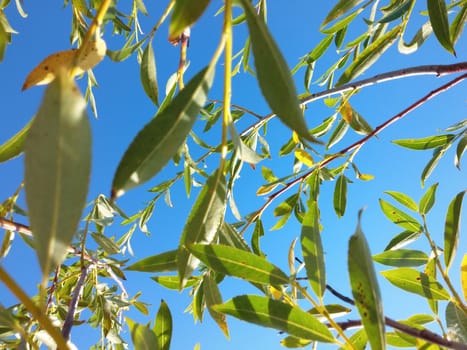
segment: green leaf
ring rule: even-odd
[[[198,265],[199,261],[191,255],[187,248],[193,243],[210,243],[215,239],[218,230],[223,220],[226,206],[226,188],[225,177],[221,170],[217,170],[210,176],[199,195],[193,207],[185,225],[181,236],[178,254],[178,268],[180,279],[180,289],[182,289],[194,270]]]
[[[444,135],[438,135],[415,139],[401,139],[392,141],[393,143],[403,147],[415,150],[423,150],[436,148],[440,146],[443,146],[449,143],[454,138],[454,134],[446,134]]]
[[[427,0],[427,4],[429,17],[432,27],[436,37],[441,45],[449,52],[455,56],[456,55],[451,38],[449,28],[448,13],[446,5],[445,0]]]
[[[426,264],[428,261],[428,256],[424,252],[416,250],[400,249],[396,250],[389,250],[379,254],[373,256],[373,260],[384,265],[399,267],[405,267],[420,266]]]
[[[29,211],[29,217],[35,240],[36,251],[38,255],[44,278],[63,261],[73,237],[77,230],[80,218],[85,204],[88,188],[91,166],[91,131],[89,122],[86,112],[86,103],[74,81],[64,72],[60,72],[56,78],[47,89],[38,112],[28,133],[25,145],[25,176],[26,200]]]
[[[408,268],[399,268],[382,272],[381,273],[388,281],[397,287],[409,292],[420,295],[428,299],[441,300],[449,300],[451,295],[444,289],[442,285],[433,278],[424,273],[414,269]]]
[[[222,303],[222,298],[216,281],[213,277],[211,272],[205,275],[203,283],[204,293],[204,297],[208,311],[213,319],[215,321],[228,340],[229,338],[229,331],[227,323],[226,316],[222,313],[220,313],[213,308],[214,305]]]
[[[218,245],[214,245],[194,244],[189,247],[191,253],[209,267],[218,272],[228,275],[240,278],[256,283],[276,285],[289,284],[289,277],[281,270],[269,262],[263,257],[233,247]]]
[[[302,112],[299,105],[299,101],[297,97],[295,85],[286,62],[263,20],[256,14],[255,10],[249,0],[241,0],[245,13],[249,29],[257,76],[261,91],[273,112],[277,115],[282,122],[302,137],[312,142],[319,142],[309,134],[307,126]]]
[[[127,318],[126,317],[126,321],[129,327],[133,344],[133,348],[137,350],[160,350],[156,335],[148,326],[133,322],[133,321]]]
[[[335,186],[333,199],[334,209],[336,213],[339,218],[343,216],[345,212],[346,208],[347,200],[347,180],[345,176],[344,175],[340,175],[337,180]]]
[[[451,302],[449,302],[446,308],[446,321],[449,332],[450,339],[462,343],[467,344],[467,315],[462,310],[457,307]]]
[[[22,153],[24,149],[24,144],[27,137],[28,132],[35,118],[32,118],[24,127],[13,136],[2,144],[0,147],[0,163],[11,159],[16,157]]]
[[[324,255],[319,227],[319,209],[316,201],[311,201],[308,210],[303,219],[301,233],[301,243],[303,256],[308,279],[311,286],[316,295],[321,299],[324,294],[326,287],[326,277]]]
[[[208,91],[212,83],[214,70],[211,66],[200,71],[171,102],[168,106],[142,129],[129,146],[120,162],[113,179],[112,192],[113,197],[119,196],[128,190],[145,182],[157,174],[176,153],[185,140],[195,121],[201,108],[206,100]]]
[[[419,205],[419,213],[422,214],[426,214],[430,211],[433,206],[435,202],[435,198],[436,192],[438,185],[438,183],[435,183],[428,189],[421,199]]]
[[[398,48],[399,52],[405,54],[409,54],[413,53],[419,49],[426,40],[432,33],[431,23],[428,21],[426,21],[417,32],[409,43],[405,43],[402,35],[398,43]]]
[[[240,159],[248,163],[252,164],[256,164],[262,160],[263,158],[260,156],[252,149],[245,144],[238,134],[233,123],[230,123],[229,126],[230,133],[234,144],[237,155]]]
[[[286,348],[303,348],[311,343],[312,341],[308,339],[304,339],[292,336],[288,336],[286,337],[280,341],[281,346],[285,347]]]
[[[172,336],[172,316],[169,308],[167,304],[164,300],[161,300],[160,306],[156,316],[155,322],[153,330],[157,338],[158,346],[157,348],[161,350],[169,350]]]
[[[444,258],[447,271],[448,270],[454,258],[457,248],[459,240],[462,206],[463,198],[466,192],[467,191],[462,191],[456,195],[456,196],[451,202],[449,206],[445,221],[444,238]]]
[[[388,23],[393,21],[403,16],[410,8],[413,2],[413,0],[403,0],[396,6],[392,8],[389,12],[385,13],[384,17],[377,22],[382,23]]]
[[[403,193],[395,191],[385,191],[384,193],[388,194],[398,202],[403,205],[409,209],[413,211],[418,212],[419,208],[415,201],[407,195]]]
[[[385,349],[386,345],[385,336],[385,330],[383,309],[380,291],[369,247],[361,228],[361,212],[360,210],[357,227],[355,233],[351,236],[348,247],[348,267],[353,296],[372,349]]]
[[[387,218],[391,221],[397,225],[402,227],[412,232],[421,232],[422,228],[421,224],[414,218],[408,214],[397,208],[391,204],[387,202],[382,199],[379,199],[381,209]]]
[[[158,88],[157,77],[156,64],[154,52],[151,39],[143,52],[142,60],[140,67],[140,77],[144,90],[147,95],[156,106],[159,106],[158,93],[159,89]]]
[[[329,149],[336,144],[344,137],[346,133],[349,128],[349,124],[342,119],[341,119],[334,130],[330,137],[326,146],[326,149]]]
[[[283,331],[289,334],[303,339],[307,339],[331,343],[335,342],[334,337],[327,327],[310,314],[297,307],[264,297],[251,295],[241,295],[233,298],[225,303],[213,307],[218,311],[232,316],[244,321]]]
[[[452,22],[450,28],[450,35],[451,41],[453,45],[457,42],[464,30],[465,25],[467,21],[467,4],[465,4],[460,10]]]
[[[150,278],[152,279],[157,283],[166,288],[172,290],[178,290],[180,285],[180,280],[179,276],[154,276]],[[198,279],[194,278],[189,278],[185,285],[185,288],[189,288],[198,283]]]
[[[447,145],[437,148],[433,151],[433,153],[432,157],[428,162],[424,168],[421,175],[421,182],[422,188],[424,185],[426,180],[431,174],[436,167],[443,156],[451,144],[447,144]]]
[[[394,42],[400,33],[402,27],[399,25],[367,46],[357,57],[350,65],[345,71],[339,79],[336,85],[341,85],[351,81],[361,74],[380,58],[380,57]]]
[[[211,0],[199,0],[195,1],[189,0],[176,0],[175,3],[169,27],[169,40],[173,41],[177,39],[187,27],[189,27],[196,22],[203,13],[209,4]]]
[[[247,251],[250,251],[250,248],[242,235],[240,235],[233,225],[223,222],[219,231],[219,243],[223,245],[228,245],[240,249]]]
[[[456,167],[460,170],[460,162],[462,157],[464,153],[467,148],[467,135],[464,135],[460,140],[458,144],[456,149],[456,153],[454,162]]]
[[[421,236],[421,232],[414,232],[410,230],[411,231],[404,231],[397,235],[392,239],[391,240],[385,248],[384,251],[399,249],[415,241]]]
[[[102,234],[101,234],[93,232],[91,234],[93,238],[98,244],[107,254],[112,255],[116,254],[120,252],[120,248],[119,247],[114,241],[107,237]]]
[[[364,0],[340,0],[332,9],[328,14],[325,19],[321,25],[321,26],[325,26],[328,23],[340,17],[360,4]]]
[[[264,229],[261,218],[256,220],[256,221],[254,230],[251,239],[251,243],[252,251],[257,255],[263,256],[264,255],[261,250],[260,245],[260,240],[264,235]]]
[[[148,257],[138,261],[135,263],[127,267],[126,270],[134,271],[147,272],[158,272],[177,271],[177,260],[178,250],[172,250],[166,252]]]

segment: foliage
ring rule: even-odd
[[[410,67],[357,81],[364,72],[378,62],[387,50],[396,47],[402,55],[418,51],[431,35],[439,42],[438,48],[454,55],[467,18],[467,2],[438,0],[392,0],[383,5],[378,1],[338,0],[323,18],[320,31],[324,38],[290,69],[267,23],[267,0],[225,0],[223,4],[206,1],[171,0],[148,34],[140,38],[139,14],[149,15],[143,0],[133,0],[129,15],[119,8],[120,2],[74,0],[65,4],[72,13],[71,42],[77,48],[49,54],[27,77],[22,89],[50,82],[35,118],[0,147],[0,162],[7,162],[24,153],[25,165],[24,184],[0,205],[0,224],[5,231],[0,253],[3,260],[16,258],[8,254],[17,231],[37,254],[43,275],[36,296],[30,298],[0,264],[0,280],[20,302],[15,305],[0,305],[0,348],[71,347],[70,334],[76,326],[100,328],[102,336],[94,346],[123,350],[131,341],[135,349],[168,349],[171,343],[172,317],[168,304],[162,300],[152,327],[123,316],[131,309],[148,315],[148,305],[141,300],[141,292],[131,297],[125,289],[127,271],[156,274],[150,278],[170,290],[189,290],[193,301],[189,307],[195,320],[202,320],[205,309],[226,336],[230,337],[227,315],[286,333],[280,344],[289,348],[329,343],[346,349],[403,347],[466,349],[467,335],[467,253],[458,267],[455,263],[461,232],[461,217],[465,189],[460,189],[445,210],[444,238],[435,242],[430,215],[440,183],[429,186],[418,201],[391,187],[379,201],[382,214],[403,231],[392,238],[383,252],[372,255],[358,215],[355,232],[348,241],[348,272],[353,299],[340,294],[329,284],[332,261],[326,261],[322,237],[320,189],[329,184],[334,184],[333,208],[338,219],[346,215],[353,173],[357,180],[370,181],[374,176],[360,172],[356,157],[369,141],[421,105],[467,78],[467,62]],[[155,107],[155,116],[138,133],[122,155],[107,196],[100,194],[85,207],[91,172],[91,132],[85,104],[96,113],[93,67],[104,59],[104,52],[111,61],[122,62],[133,55],[139,58],[141,87]],[[420,75],[458,75],[375,127],[354,108],[352,98],[378,82]],[[189,198],[195,185],[201,186],[176,248],[137,260],[132,257],[131,239],[136,229],[145,232],[160,197],[171,205],[170,192],[180,184]],[[467,142],[467,120],[461,120],[440,134],[392,140],[395,145],[416,152],[431,150],[433,154],[421,172],[422,188],[450,147],[455,149],[455,165],[459,170]],[[202,71],[192,72],[187,62],[190,27],[204,20],[203,13],[216,5],[223,21],[219,43],[212,56],[206,55]],[[298,241],[302,258],[296,257],[295,240],[288,250],[289,273],[281,269],[261,247],[266,213],[273,204],[272,214],[279,219],[271,229],[280,231],[289,220],[295,220],[302,226]],[[401,322],[389,319],[374,262],[388,266],[380,275],[397,288],[426,300],[432,314],[419,314]],[[180,64],[166,85],[165,96],[160,89],[153,43],[163,22],[168,22],[170,42],[180,45]],[[264,115],[231,103],[232,82],[241,72],[254,77],[272,113]],[[241,215],[233,196],[242,197],[242,188],[235,183],[247,166],[260,169],[265,183],[257,189],[256,196],[267,196],[264,204],[248,215]],[[130,217],[116,204],[121,196],[152,179],[171,162],[183,167],[150,189],[152,199]],[[0,3],[0,59],[4,58],[16,36],[4,13],[10,1]],[[243,279],[255,288],[256,294],[239,293],[223,302],[221,282],[232,277]],[[332,115],[309,129],[306,107],[323,98]],[[290,139],[281,146],[268,133],[269,123],[277,117],[285,126]],[[267,158],[294,164],[286,174],[278,175],[264,164]],[[249,32],[240,52],[233,53],[233,31],[240,27]],[[331,47],[335,47],[332,63],[318,79],[313,78],[315,67],[330,55]],[[106,49],[112,31],[126,40],[119,50]],[[216,81],[223,83],[223,100],[210,100],[210,89]],[[73,78],[87,74],[87,86],[84,98]],[[340,322],[337,318],[350,312],[349,306],[358,312],[359,319]],[[121,221],[127,231],[118,236],[108,233]],[[408,246],[423,238],[429,246],[423,251]],[[220,144],[211,147],[208,132],[219,134]],[[204,131],[195,133],[194,125],[200,119],[205,121]],[[328,294],[337,297],[340,304],[325,304]],[[452,279],[453,270],[461,276],[460,288]],[[21,1],[15,1],[19,13],[26,17]],[[418,26],[413,39],[406,41],[414,26]],[[195,73],[185,85],[185,72]],[[286,192],[288,197],[278,204],[277,198]],[[19,204],[25,195],[27,212]],[[122,329],[128,326],[130,337],[124,337]],[[295,84],[302,77],[301,95]],[[281,147],[276,156],[269,145]],[[310,93],[321,85],[325,91]],[[250,122],[242,132],[236,128]],[[17,223],[26,220],[31,227]],[[435,320],[437,326],[425,326]]]

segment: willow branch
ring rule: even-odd
[[[67,341],[70,335],[73,324],[75,313],[76,308],[78,304],[79,297],[84,286],[84,283],[87,276],[87,267],[82,266],[81,270],[81,274],[79,279],[76,285],[74,290],[72,299],[70,302],[68,312],[66,316],[62,330],[62,335]]]
[[[262,215],[262,214],[276,198],[286,192],[295,185],[305,180],[315,171],[329,164],[329,163],[362,146],[370,139],[376,136],[392,124],[408,115],[408,114],[436,96],[448,90],[467,78],[467,74],[463,74],[429,93],[402,111],[378,126],[370,133],[356,142],[321,161],[309,171],[286,184],[283,188],[269,196],[267,200],[263,206],[251,216],[241,232],[242,235],[254,221]]]

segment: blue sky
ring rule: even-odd
[[[326,183],[322,189],[320,201],[329,285],[350,296],[346,265],[347,243],[356,226],[358,209],[365,208],[362,225],[374,253],[381,252],[399,229],[387,221],[379,209],[378,200],[386,189],[407,193],[418,201],[424,192],[420,185],[420,173],[431,155],[429,151],[417,154],[391,144],[391,139],[429,136],[465,117],[465,82],[426,104],[367,144],[355,159],[361,171],[375,176],[375,180],[368,182],[354,181],[349,187],[349,200],[346,215],[339,220],[332,209],[333,183]],[[0,144],[6,140],[28,122],[37,109],[45,87],[35,87],[21,93],[21,86],[28,72],[45,57],[51,53],[69,48],[70,6],[63,8],[60,2],[26,2],[24,6],[29,18],[21,19],[11,5],[6,12],[13,28],[19,32],[13,39],[0,66],[2,80]],[[100,86],[94,90],[99,116],[96,120],[89,112],[93,129],[94,155],[89,200],[101,193],[108,195],[114,171],[125,149],[134,136],[152,117],[156,110],[144,93],[139,80],[139,67],[134,54],[124,62],[114,63],[107,58],[93,70]],[[173,349],[191,349],[198,341],[203,349],[219,349],[256,348],[279,349],[281,336],[275,331],[249,325],[229,318],[231,340],[227,341],[206,312],[203,324],[193,325],[192,315],[183,312],[189,301],[186,293],[169,292],[151,281],[148,274],[128,273],[126,285],[130,295],[143,290],[142,301],[152,304],[151,312],[154,316],[161,298],[167,301],[175,320]],[[271,30],[291,67],[323,38],[318,29],[322,19],[334,2],[321,2],[318,6],[309,1],[290,0],[286,3],[270,1],[268,5],[268,20]],[[450,78],[419,77],[390,82],[366,89],[352,98],[352,105],[374,126],[389,118]],[[151,237],[137,231],[132,241],[135,254],[135,261],[176,247],[187,215],[196,196],[196,191],[188,200],[181,182],[172,192],[173,209],[159,201],[149,225]],[[269,139],[278,141],[270,144],[274,160],[265,160],[256,170],[246,168],[238,182],[235,198],[242,215],[258,208],[265,201],[254,194],[261,183],[260,166],[269,166],[278,176],[291,171],[292,159],[277,159],[278,149],[290,138],[290,133],[277,121],[273,121],[268,131]],[[430,38],[420,51],[412,55],[400,55],[394,47],[375,65],[365,73],[364,77],[390,70],[423,64],[446,64],[465,60],[467,43],[465,35],[457,44],[458,59],[440,49],[434,37]],[[429,218],[435,239],[441,246],[445,212],[450,200],[466,186],[465,175],[453,167],[453,153],[452,149],[426,184],[426,188],[439,180],[437,203]],[[218,43],[222,17],[214,15],[220,3],[214,1],[200,22],[193,27],[188,56],[190,63],[186,80],[202,68]],[[35,292],[40,276],[35,253],[16,237],[12,250],[2,264],[30,294]],[[263,217],[267,232],[261,243],[270,260],[287,271],[287,247],[300,233],[300,226],[293,219],[280,231],[269,231],[276,221],[270,209]],[[426,303],[417,297],[401,293],[380,278],[386,314],[395,319],[408,317],[416,312],[430,313]],[[254,79],[246,73],[241,73],[234,78],[232,102],[265,115],[269,112]],[[163,25],[154,40],[159,82],[161,88],[177,67],[179,50],[167,42],[167,26]],[[132,214],[153,197],[147,190],[182,168],[169,165],[156,178],[138,189],[131,191],[117,202],[128,214]],[[0,166],[0,199],[8,198],[22,181],[23,156]],[[234,280],[221,283],[221,290],[224,300],[236,295],[254,291],[246,282]],[[309,106],[306,115],[309,127],[318,124],[333,112],[319,101]],[[163,9],[159,2],[146,2],[151,18],[140,17],[144,31],[149,31]],[[459,286],[457,270],[467,246],[465,235],[461,239],[457,256],[452,269],[454,282]],[[91,344],[88,334],[76,327],[71,339],[83,349]],[[222,95],[222,64],[217,67],[216,84],[208,97],[220,99]],[[324,60],[318,62],[315,78],[329,66],[336,54],[332,45]],[[103,36],[109,48],[115,51],[123,42],[107,28]],[[246,34],[245,26],[235,27],[235,51],[241,48]],[[0,285],[0,294],[3,305],[9,305],[15,299]],[[207,136],[211,145],[220,142],[220,134],[212,132]],[[238,124],[239,131],[253,122],[253,117],[247,117]],[[148,322],[153,320],[136,313],[127,315],[141,322]],[[116,236],[125,229],[115,225],[106,232]],[[426,250],[428,244],[422,239],[412,248]],[[350,137],[337,146],[336,150],[351,143],[354,137]],[[297,76],[298,92],[303,92],[302,77]],[[205,126],[198,121],[194,129],[200,131]],[[339,302],[331,296],[327,295],[326,302]],[[85,79],[81,79],[80,85],[84,94]],[[414,22],[412,32],[416,31],[420,23]],[[314,84],[312,92],[323,89]],[[207,163],[211,172],[215,163]],[[295,253],[300,256],[298,245]]]

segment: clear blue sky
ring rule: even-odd
[[[390,139],[429,136],[465,117],[465,83],[464,83],[423,106],[367,144],[356,159],[361,171],[375,175],[375,180],[368,182],[355,181],[349,185],[349,202],[345,217],[338,220],[332,208],[333,182],[323,185],[320,201],[328,277],[328,283],[344,294],[350,295],[346,265],[347,242],[356,225],[358,209],[364,208],[363,227],[374,253],[381,252],[399,229],[387,221],[379,209],[378,200],[386,189],[405,192],[418,201],[423,193],[420,184],[420,174],[431,152],[417,154],[391,144]],[[0,66],[0,74],[2,78],[0,144],[6,140],[28,122],[37,109],[45,87],[35,87],[21,93],[21,86],[28,72],[48,54],[69,48],[70,6],[63,8],[60,2],[42,2],[26,1],[24,6],[29,18],[21,19],[12,6],[5,11],[13,28],[19,32],[13,39]],[[94,143],[93,166],[89,199],[94,199],[100,192],[108,196],[113,175],[120,158],[137,131],[152,118],[156,110],[144,93],[139,80],[139,67],[135,55],[118,64],[106,58],[94,71],[100,86],[94,90],[100,118],[91,117]],[[282,336],[277,332],[229,319],[231,341],[227,341],[206,312],[203,324],[194,325],[192,316],[183,312],[189,301],[186,293],[169,292],[151,281],[149,274],[128,273],[126,285],[131,296],[141,289],[143,293],[141,300],[152,304],[151,315],[155,314],[161,298],[166,300],[174,317],[173,349],[191,349],[198,341],[203,349],[281,349],[279,342]],[[292,0],[285,2],[270,1],[268,5],[268,23],[290,66],[322,39],[318,29],[322,19],[335,2],[318,2]],[[375,127],[450,78],[419,77],[396,81],[369,88],[352,98],[352,105]],[[148,226],[152,234],[149,238],[138,231],[133,238],[135,261],[176,247],[188,212],[196,195],[187,200],[182,182],[172,192],[173,208],[169,208],[161,201],[157,202],[154,214]],[[385,71],[422,64],[446,64],[465,60],[467,43],[465,35],[457,45],[458,59],[440,49],[433,36],[417,54],[407,56],[398,54],[395,48],[390,49],[380,62],[366,72],[365,77]],[[441,246],[445,212],[449,201],[467,185],[464,175],[453,167],[453,154],[451,150],[427,183],[426,188],[436,181],[440,181],[436,205],[431,215],[432,232]],[[204,66],[218,42],[222,18],[214,15],[220,2],[214,1],[200,23],[193,28],[188,55],[191,64],[187,72],[187,79]],[[35,292],[40,276],[35,253],[16,237],[12,250],[2,264],[31,293]],[[300,233],[300,227],[293,218],[281,231],[269,231],[276,221],[270,210],[263,217],[268,231],[261,243],[270,260],[287,271],[287,247]],[[417,297],[401,293],[380,278],[386,314],[395,319],[408,317],[416,312],[429,313],[426,303]],[[255,195],[257,187],[263,183],[259,167],[255,170],[245,168],[245,172],[237,183],[236,200],[242,215],[259,208],[265,200]],[[254,79],[245,72],[235,77],[233,89],[233,102],[265,115],[269,112]],[[154,42],[158,70],[158,79],[162,90],[168,78],[177,68],[179,50],[167,42],[167,26],[163,25]],[[121,198],[118,203],[128,214],[132,214],[153,197],[147,190],[180,169],[170,165],[153,180]],[[290,172],[292,160],[277,158],[278,151],[291,135],[278,121],[273,121],[268,131],[269,139],[278,141],[270,146],[274,159],[260,163],[273,169],[279,175]],[[23,180],[23,156],[12,161],[0,165],[0,200],[7,198]],[[221,290],[224,300],[236,295],[254,291],[246,282],[234,280],[221,283]],[[333,112],[318,101],[309,107],[306,115],[309,126],[317,125]],[[146,1],[150,19],[141,16],[142,28],[147,33],[162,11],[161,2]],[[72,331],[72,340],[83,349],[96,341],[77,327]],[[461,239],[457,256],[452,269],[455,284],[459,287],[457,270],[467,246],[465,235]],[[222,98],[222,66],[218,65],[216,82],[209,98]],[[104,35],[108,48],[115,50],[121,46],[122,40],[112,34],[109,26]],[[333,45],[325,59],[318,64],[315,78],[328,67],[335,54]],[[246,31],[243,25],[235,28],[236,51],[242,47]],[[15,299],[0,285],[0,299],[3,305],[10,305]],[[153,320],[138,313],[131,313],[127,315],[143,323]],[[110,235],[117,235],[125,230],[116,225],[106,232]],[[210,144],[219,143],[220,135],[212,132],[208,137]],[[253,122],[251,116],[240,122],[239,130]],[[413,248],[426,249],[428,244],[422,239]],[[297,80],[298,92],[304,92],[300,75]],[[351,143],[352,137],[340,144],[339,149]],[[328,294],[326,302],[339,302]],[[199,121],[194,129],[202,131],[203,125]],[[413,33],[420,23],[412,23]],[[313,85],[313,93],[323,88]],[[85,79],[80,81],[84,93]],[[298,245],[295,253],[300,256]]]

